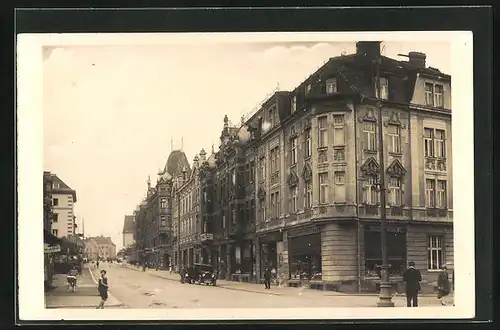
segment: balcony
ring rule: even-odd
[[[278,184],[279,184],[280,175],[279,171],[274,173],[273,173],[270,178],[270,183],[272,186]]]
[[[203,233],[198,237],[200,237],[200,241],[203,243],[207,243],[213,241],[214,237],[213,233]]]
[[[447,217],[448,215],[448,210],[443,208],[427,208],[426,211],[426,216],[431,217]]]

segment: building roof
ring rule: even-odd
[[[130,215],[126,215],[125,217],[124,224],[123,233],[134,233],[135,229],[135,227],[134,216]]]
[[[50,174],[52,181],[52,186],[51,193],[56,194],[58,193],[63,194],[71,194],[73,197],[73,201],[76,202],[77,200],[76,191],[71,188],[55,174],[54,173],[50,173]]]
[[[95,237],[91,237],[87,239],[93,241],[98,245],[111,245],[116,246],[112,241],[110,237],[98,236]]]
[[[184,170],[185,170],[188,178],[191,172],[191,168],[188,160],[186,155],[183,151],[179,150],[173,150],[170,154],[167,160],[165,167],[165,172],[169,173],[173,177],[177,177],[182,176]]]

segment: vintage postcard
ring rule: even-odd
[[[403,32],[354,33],[173,33],[143,34],[24,34],[18,35],[18,195],[19,316],[21,320],[179,320],[472,318],[475,310],[474,263],[472,32]]]

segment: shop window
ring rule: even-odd
[[[387,245],[389,269],[389,276],[401,276],[406,266],[406,234],[404,231],[392,230],[388,230],[387,237]],[[380,231],[374,230],[365,230],[364,235],[365,265],[365,276],[372,277],[380,277],[381,265],[382,265],[381,250],[381,242]]]
[[[290,279],[295,280],[321,280],[322,278],[321,238],[320,234],[315,234],[290,238],[289,241],[290,269]]]

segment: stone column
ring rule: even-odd
[[[227,280],[231,280],[231,256],[232,244],[228,243],[226,249],[226,278]]]
[[[289,269],[288,246],[288,240],[287,233],[285,230],[283,233],[283,239],[282,241],[280,255],[278,255],[278,276],[280,280],[280,284],[287,285],[289,277]]]
[[[255,261],[254,260],[254,265],[253,269],[255,273],[255,279],[256,283],[260,283],[260,241],[258,237],[255,237],[253,241],[253,242],[255,249],[255,254],[253,257]]]

